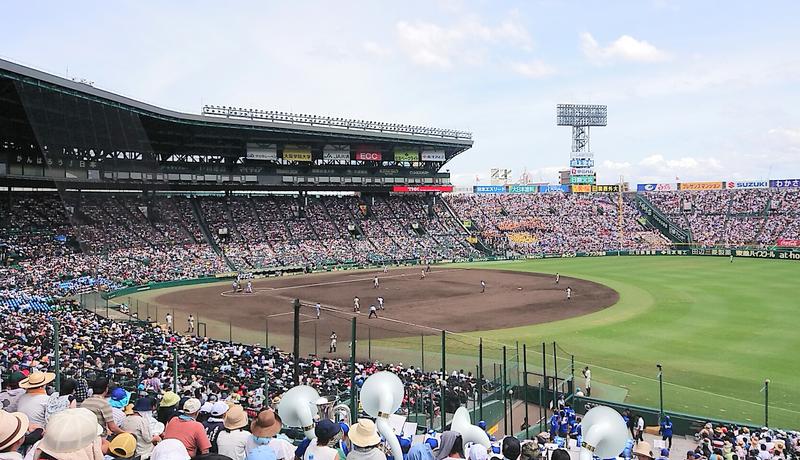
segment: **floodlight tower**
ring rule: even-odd
[[[572,145],[570,161],[571,174],[570,182],[574,184],[595,184],[594,159],[590,147],[590,126],[607,126],[607,106],[603,105],[569,104],[557,104],[557,126],[572,126]]]

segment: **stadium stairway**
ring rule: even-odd
[[[191,197],[190,200],[193,214],[200,227],[202,234],[206,241],[211,247],[225,262],[230,269],[235,271],[237,268],[229,258],[225,254],[219,246],[215,239],[212,235],[205,220],[197,197]]]
[[[641,194],[636,193],[636,206],[648,222],[670,241],[677,243],[688,243],[691,239],[691,231],[686,229],[672,221],[662,210]]]

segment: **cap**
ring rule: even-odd
[[[326,439],[331,439],[342,430],[338,423],[336,423],[328,419],[322,419],[317,423],[314,431],[317,438]]]
[[[199,400],[195,398],[189,398],[183,405],[183,412],[186,414],[194,414],[198,412],[201,408],[201,404]]]

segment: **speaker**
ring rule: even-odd
[[[308,439],[315,439],[314,427],[314,420],[317,418],[318,410],[317,402],[321,397],[314,388],[306,385],[300,385],[292,388],[284,393],[278,405],[277,411],[283,423],[287,426],[301,428]]]
[[[455,412],[451,424],[451,430],[460,433],[462,437],[463,445],[467,445],[467,443],[474,443],[479,444],[488,449],[492,447],[487,433],[479,427],[471,424],[470,416],[468,410],[464,407],[459,407]]]
[[[386,371],[380,371],[367,378],[363,384],[360,393],[360,399],[363,410],[369,415],[376,419],[375,423],[378,431],[383,437],[390,448],[394,459],[403,459],[403,454],[398,439],[388,422],[389,415],[395,413],[401,406],[404,395],[404,388],[400,379],[393,373]]]
[[[622,416],[615,410],[606,406],[598,406],[589,410],[583,418],[581,425],[583,435],[579,457],[580,460],[592,460],[593,455],[602,459],[617,457],[624,449],[629,436],[628,429]]]

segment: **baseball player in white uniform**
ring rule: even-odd
[[[374,281],[374,287],[375,289],[379,288],[379,279],[377,275],[374,278],[373,283]]]
[[[572,292],[571,287],[568,286],[565,291],[566,291],[566,299],[569,300],[571,299],[571,296]]]
[[[360,312],[360,299],[356,296],[353,301],[354,303],[354,312]]]
[[[384,299],[382,296],[378,296],[377,299],[379,306],[380,309],[383,310],[385,309],[384,304]]]

